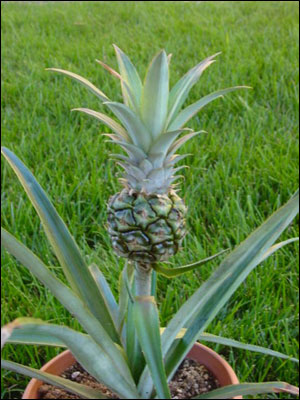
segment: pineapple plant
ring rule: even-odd
[[[90,82],[74,73],[59,69],[52,69],[75,79],[92,91],[120,120],[120,124],[105,114],[84,108],[76,109],[95,117],[112,130],[107,136],[127,154],[117,154],[118,162],[125,172],[121,180],[124,187],[108,201],[108,228],[116,253],[130,260],[121,271],[118,298],[115,297],[100,269],[96,264],[88,265],[67,227],[34,176],[17,156],[4,146],[1,152],[14,171],[39,216],[46,235],[66,278],[67,284],[48,265],[5,229],[1,228],[1,240],[3,247],[46,286],[83,328],[84,334],[62,324],[55,324],[35,318],[18,318],[1,328],[1,342],[20,344],[67,347],[86,371],[122,399],[171,399],[168,383],[197,340],[212,342],[299,362],[297,359],[270,349],[233,340],[208,333],[204,331],[209,324],[255,267],[282,247],[299,239],[293,238],[274,244],[277,239],[299,213],[299,191],[229,254],[212,274],[177,311],[165,328],[160,327],[158,310],[155,298],[155,279],[151,279],[155,271],[170,278],[192,270],[220,255],[220,253],[194,263],[176,268],[163,267],[161,263],[177,252],[185,233],[186,207],[177,192],[176,181],[178,177],[176,163],[186,157],[175,153],[185,142],[200,133],[183,127],[205,105],[228,92],[245,87],[239,86],[217,91],[182,109],[188,93],[206,68],[215,61],[216,54],[202,61],[184,75],[169,92],[169,57],[161,50],[151,62],[143,85],[128,57],[115,45],[120,74],[101,62],[109,72],[120,80],[124,100],[124,104],[113,102]],[[99,390],[8,360],[1,360],[1,367],[57,386],[85,399],[103,399],[108,398]],[[231,384],[193,398],[200,399],[232,398],[239,395],[253,395],[280,391],[298,396],[299,389],[285,382]]]
[[[99,112],[84,108],[73,109],[93,116],[109,127],[114,132],[107,135],[112,142],[119,146],[126,154],[116,154],[117,163],[122,167],[124,174],[120,180],[124,188],[118,193],[112,196],[108,203],[108,229],[114,249],[118,255],[133,261],[146,270],[150,270],[153,265],[166,260],[177,252],[186,233],[186,225],[185,220],[187,208],[178,194],[176,181],[181,177],[176,173],[186,166],[175,167],[186,155],[176,154],[177,150],[189,140],[204,131],[194,131],[183,126],[207,104],[229,92],[248,87],[240,86],[228,88],[209,94],[188,107],[182,109],[189,92],[207,67],[213,63],[218,53],[203,60],[190,70],[169,91],[169,66],[171,55],[167,56],[164,50],[159,51],[150,64],[143,84],[136,69],[126,54],[116,46],[114,46],[120,71],[120,74],[102,62],[97,60],[107,70],[120,81],[124,103],[113,102],[90,82],[74,73],[55,68],[49,69],[74,78],[98,96],[103,103],[119,120],[121,124]]]

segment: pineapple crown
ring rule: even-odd
[[[85,86],[97,96],[112,112],[120,120],[121,124],[104,114],[85,108],[76,108],[71,111],[81,111],[94,117],[99,120],[111,129],[113,133],[105,135],[114,143],[120,146],[128,155],[113,154],[119,160],[118,164],[124,169],[125,175],[121,180],[124,186],[139,192],[163,194],[168,192],[174,186],[174,181],[180,177],[175,173],[186,166],[175,168],[175,164],[187,156],[175,154],[178,149],[190,139],[204,131],[194,131],[183,126],[207,104],[233,90],[249,87],[243,86],[237,86],[217,91],[210,94],[183,109],[183,105],[191,89],[198,80],[205,69],[214,62],[218,53],[203,60],[190,70],[169,91],[169,67],[171,54],[167,55],[164,50],[159,51],[150,63],[143,84],[136,69],[128,57],[121,49],[114,44],[120,73],[98,60],[95,60],[120,81],[124,103],[113,102],[101,91],[89,81],[76,74],[65,70],[54,68],[47,69],[69,76]]]

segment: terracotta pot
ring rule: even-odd
[[[196,343],[188,354],[188,357],[206,366],[208,370],[212,372],[218,380],[221,386],[240,383],[235,373],[228,363],[224,359],[211,349],[201,344]],[[75,359],[69,350],[67,350],[62,353],[51,360],[42,367],[41,370],[55,375],[59,375],[74,363]],[[23,395],[22,399],[38,399],[38,390],[42,383],[42,382],[36,379],[32,379],[27,386]],[[242,396],[238,396],[233,399],[242,399]]]

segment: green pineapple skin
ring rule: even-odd
[[[150,195],[125,188],[120,192],[111,197],[108,204],[108,229],[112,242],[113,247],[118,255],[140,263],[144,263],[149,264],[161,261],[165,261],[179,250],[182,240],[186,234],[185,225],[185,217],[187,209],[182,199],[172,190],[166,195],[150,194]]]

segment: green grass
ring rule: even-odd
[[[171,65],[171,84],[200,60],[218,51],[223,51],[217,62],[206,71],[188,99],[189,103],[214,90],[240,84],[253,86],[253,90],[230,94],[206,107],[188,126],[195,129],[204,129],[209,132],[185,145],[184,151],[193,154],[186,160],[191,169],[185,170],[181,190],[189,209],[189,235],[185,238],[184,250],[173,259],[174,266],[188,263],[238,244],[268,216],[288,199],[297,188],[298,174],[298,2],[208,2],[75,2],[23,4],[2,1],[2,143],[16,153],[33,172],[52,200],[79,244],[89,263],[98,263],[116,293],[118,275],[123,264],[112,252],[105,224],[107,199],[120,188],[116,178],[118,169],[110,159],[113,148],[100,134],[105,128],[89,117],[69,112],[70,108],[81,107],[104,110],[95,97],[70,79],[45,71],[45,67],[57,67],[73,71],[89,79],[113,99],[120,100],[119,83],[95,62],[96,57],[116,68],[112,42],[128,53],[142,74],[153,55],[162,47],[173,54]],[[267,347],[295,356],[298,352],[298,307],[297,244],[291,244],[267,260],[252,273],[209,327],[208,332]],[[21,316],[30,316],[78,327],[70,315],[25,269],[3,250],[2,255],[2,324]],[[9,166],[4,161],[2,171],[2,225],[31,248],[48,264],[57,265],[34,210]],[[242,381],[284,380],[297,385],[299,371],[294,363],[235,349],[211,345],[229,361]],[[218,260],[202,267],[200,271],[170,281],[164,277],[158,279],[158,297],[161,313],[161,321],[164,326],[180,305],[208,276],[217,265]],[[7,345],[3,357],[38,368],[61,350]],[[28,379],[2,370],[2,399],[20,398]],[[292,224],[282,236],[282,240],[297,235],[296,224]],[[272,394],[263,398],[277,398]]]

